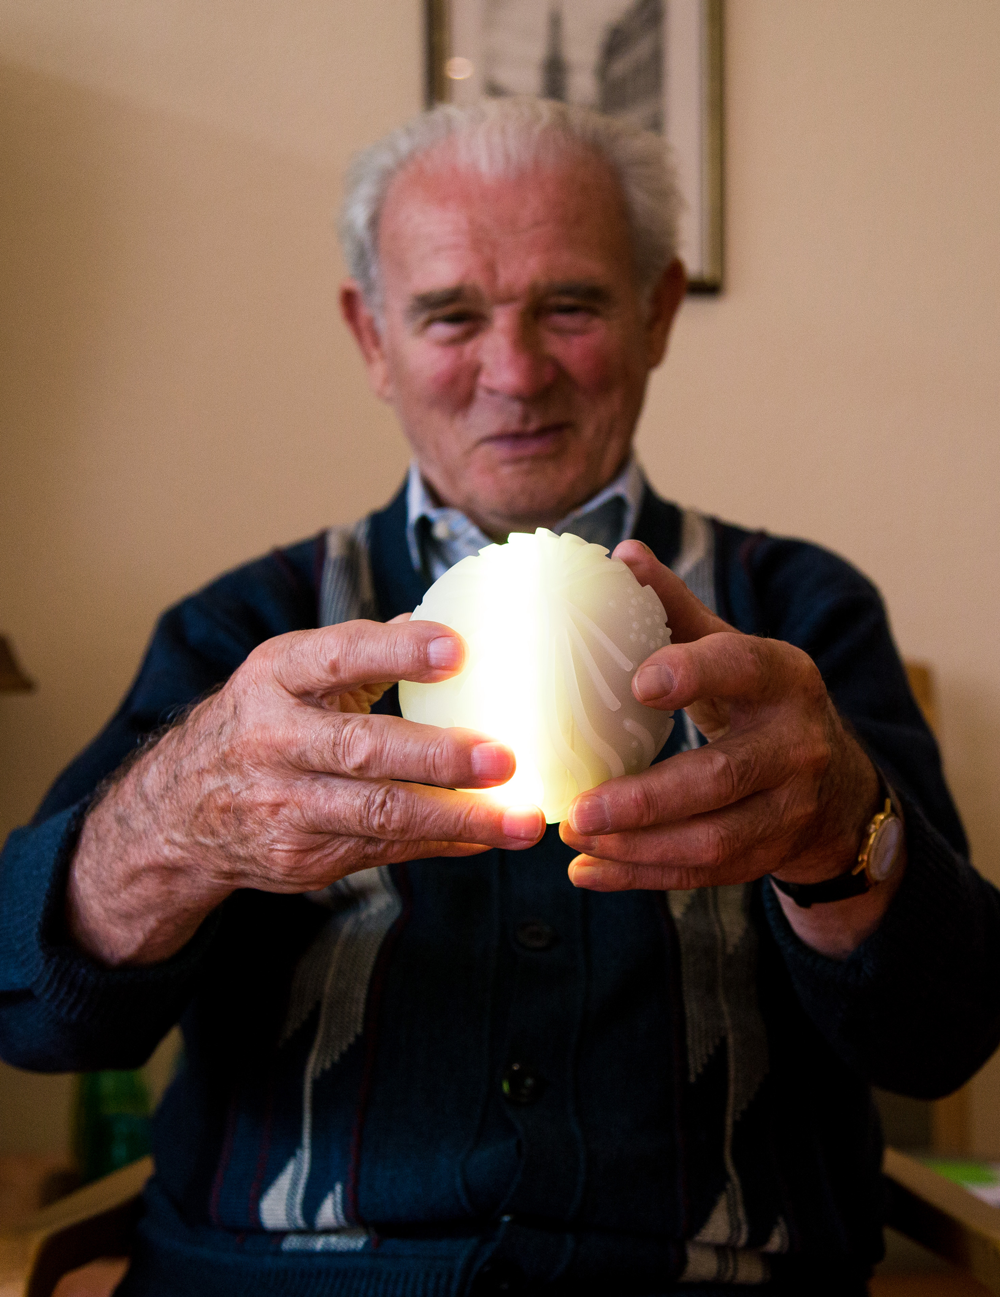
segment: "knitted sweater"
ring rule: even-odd
[[[741,1285],[858,1293],[879,1249],[880,1140],[869,1084],[929,1098],[955,1089],[989,1056],[1000,1038],[1000,895],[972,869],[932,739],[909,692],[876,589],[843,561],[820,549],[699,518],[647,494],[635,532],[739,629],[796,643],[814,658],[838,707],[898,793],[905,813],[909,868],[879,930],[846,961],[827,960],[796,939],[766,882],[677,893],[587,894],[568,883],[568,850],[553,827],[534,849],[363,870],[310,897],[239,891],[218,908],[181,952],[156,967],[107,970],[72,947],[61,919],[68,863],[93,789],[141,739],[227,677],[263,639],[361,613],[387,619],[416,605],[424,591],[406,550],[403,496],[359,526],[289,547],[228,574],[162,616],[135,684],[105,730],[56,782],[31,825],[11,835],[0,863],[0,1050],[11,1063],[44,1071],[137,1066],[178,1019],[185,1035],[184,1064],[155,1117],[156,1167],[127,1293],[445,1294],[531,1283],[572,1293],[728,1292]],[[691,740],[677,724],[661,760]],[[397,710],[394,689],[376,709]]]

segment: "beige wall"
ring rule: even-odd
[[[0,12],[0,427],[0,623],[41,685],[35,696],[0,698],[0,835],[28,815],[54,773],[103,721],[126,686],[158,610],[227,565],[382,502],[399,479],[406,457],[389,415],[371,401],[334,306],[340,265],[330,228],[343,163],[353,150],[420,107],[419,0],[290,0],[280,7],[251,0],[7,0]],[[996,670],[1000,572],[993,556],[997,509],[1000,150],[1000,8],[991,0],[729,0],[727,42],[727,294],[686,304],[666,367],[653,382],[639,442],[652,479],[666,493],[739,521],[817,538],[857,562],[880,581],[905,652],[929,659],[940,677],[946,762],[982,870],[1000,881],[1000,681]],[[0,1071],[0,1148],[41,1147],[64,1140],[63,1082],[17,1078]],[[1000,1068],[975,1083],[975,1133],[980,1150],[1000,1156]]]

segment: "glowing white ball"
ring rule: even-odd
[[[611,778],[646,769],[673,729],[672,713],[645,707],[632,696],[631,680],[640,662],[671,640],[663,608],[652,588],[642,587],[624,563],[608,558],[606,548],[540,528],[534,534],[512,533],[506,545],[491,545],[459,562],[431,586],[412,618],[440,622],[461,633],[469,650],[461,673],[438,684],[399,683],[401,712],[409,720],[444,727],[460,726],[482,731],[510,745],[518,765],[513,779],[488,793],[509,805],[527,802],[539,805],[550,823],[565,819],[574,796]]]

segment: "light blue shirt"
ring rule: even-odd
[[[433,581],[464,557],[473,556],[493,541],[458,509],[434,504],[414,460],[410,466],[407,487],[407,540],[414,568]],[[608,485],[557,523],[552,529],[557,534],[570,532],[589,542],[604,545],[610,552],[622,540],[633,536],[646,484],[644,476],[634,457],[630,456],[624,468]]]

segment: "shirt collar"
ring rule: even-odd
[[[456,508],[435,505],[414,460],[410,465],[406,490],[408,546],[414,569],[434,581],[463,557],[471,556],[492,542],[475,524]],[[569,513],[551,529],[557,534],[570,532],[612,550],[620,541],[633,536],[646,484],[645,477],[634,456],[630,456],[620,473],[598,493]]]

